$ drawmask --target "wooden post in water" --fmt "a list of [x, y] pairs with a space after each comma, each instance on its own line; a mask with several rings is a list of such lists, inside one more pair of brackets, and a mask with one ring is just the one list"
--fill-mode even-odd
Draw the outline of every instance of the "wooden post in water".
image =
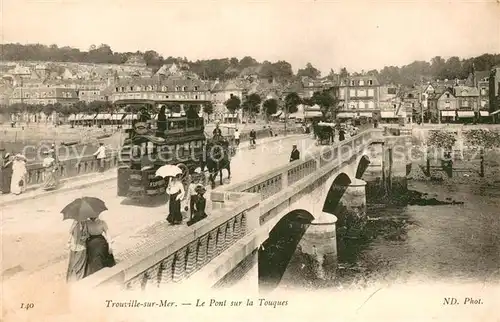
[[480, 151], [480, 174], [479, 172], [480, 177], [484, 177], [484, 150], [481, 146]]

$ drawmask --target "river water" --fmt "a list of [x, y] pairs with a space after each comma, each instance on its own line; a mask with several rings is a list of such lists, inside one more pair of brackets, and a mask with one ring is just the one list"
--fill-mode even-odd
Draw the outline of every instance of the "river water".
[[[307, 270], [309, 258], [298, 250], [294, 252], [280, 281], [275, 280], [276, 290], [312, 288], [340, 289], [369, 287], [374, 285], [412, 282], [423, 283], [441, 282], [448, 283], [460, 283], [473, 282], [487, 283], [500, 281], [500, 177], [499, 154], [487, 156], [486, 169], [486, 178], [480, 178], [475, 172], [457, 173], [453, 178], [442, 181], [409, 181], [409, 189], [425, 194], [425, 198], [441, 200], [445, 203], [457, 202], [457, 204], [392, 206], [368, 205], [367, 213], [369, 221], [365, 237], [346, 241], [346, 248], [339, 250], [339, 264], [334, 281], [315, 280], [313, 272]], [[294, 242], [282, 241], [275, 251], [291, 252], [287, 248]]]

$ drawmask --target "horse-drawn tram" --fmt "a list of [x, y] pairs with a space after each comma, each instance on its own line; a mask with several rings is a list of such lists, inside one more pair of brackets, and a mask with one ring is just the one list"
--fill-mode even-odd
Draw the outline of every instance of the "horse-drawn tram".
[[[152, 197], [165, 194], [166, 184], [164, 178], [155, 176], [156, 170], [162, 166], [168, 164], [176, 165], [183, 170], [184, 178], [198, 167], [203, 167], [204, 161], [204, 154], [206, 141], [203, 118], [178, 113], [176, 114], [166, 112], [165, 105], [161, 106], [163, 102], [140, 100], [133, 101], [118, 101], [114, 104], [120, 106], [126, 105], [128, 110], [138, 111], [134, 116], [131, 128], [125, 130], [127, 136], [123, 143], [120, 155], [121, 164], [118, 170], [118, 196], [136, 199], [147, 197]], [[150, 115], [159, 111], [155, 118]]]

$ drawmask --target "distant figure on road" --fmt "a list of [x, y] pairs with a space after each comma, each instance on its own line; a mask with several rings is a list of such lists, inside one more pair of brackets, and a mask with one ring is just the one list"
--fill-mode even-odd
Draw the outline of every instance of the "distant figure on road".
[[45, 152], [45, 157], [43, 161], [43, 166], [45, 169], [44, 175], [43, 190], [52, 190], [56, 188], [57, 188], [58, 182], [57, 174], [56, 173], [57, 169], [56, 164], [56, 160], [51, 156], [53, 155], [50, 151], [46, 151], [48, 152]]
[[345, 140], [345, 132], [343, 128], [342, 127], [339, 131], [339, 141], [341, 141]]
[[234, 134], [235, 142], [236, 146], [239, 146], [240, 142], [240, 133], [236, 127]]
[[220, 128], [219, 129], [219, 125], [220, 124], [216, 123], [216, 126], [213, 131], [213, 137], [215, 140], [219, 140], [222, 136], [222, 132]]
[[296, 160], [299, 160], [300, 158], [300, 153], [297, 148], [297, 145], [293, 145], [292, 150], [290, 157], [290, 162], [292, 162]]
[[269, 127], [270, 138], [271, 137], [273, 137], [274, 136], [273, 131], [271, 127]]
[[26, 163], [26, 159], [22, 154], [17, 154], [14, 158], [12, 169], [13, 169], [12, 176], [11, 185], [10, 189], [12, 193], [18, 195], [26, 190], [26, 178], [27, 172]]
[[250, 142], [251, 147], [256, 145], [256, 133], [254, 129], [252, 129], [249, 134]]
[[162, 135], [163, 135], [166, 129], [167, 125], [166, 121], [167, 121], [165, 109], [166, 109], [165, 105], [163, 105], [160, 110], [157, 119], [157, 130], [161, 136]]
[[106, 156], [106, 150], [104, 144], [101, 142], [100, 141], [98, 150], [93, 154], [95, 158], [99, 161], [99, 172], [104, 172], [104, 163]]
[[10, 193], [10, 189], [13, 171], [13, 163], [11, 159], [10, 161], [10, 155], [11, 154], [7, 153], [3, 156], [2, 160], [2, 164], [0, 166], [0, 190], [2, 194], [6, 194]]

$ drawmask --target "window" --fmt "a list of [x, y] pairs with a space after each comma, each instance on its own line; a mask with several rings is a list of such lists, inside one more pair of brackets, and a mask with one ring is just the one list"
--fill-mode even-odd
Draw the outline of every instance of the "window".
[[355, 81], [353, 80], [350, 82], [351, 86], [355, 86]]
[[194, 86], [194, 90], [197, 91], [198, 91], [198, 86]]
[[119, 88], [117, 86], [115, 89], [115, 92], [118, 92], [119, 90]]
[[368, 80], [368, 85], [373, 85], [373, 81], [372, 80]]
[[362, 80], [360, 80], [359, 83], [360, 86], [364, 86], [364, 81]]
[[121, 87], [121, 92], [124, 92], [125, 91], [125, 87]]
[[166, 91], [166, 86], [162, 86], [162, 91]]
[[373, 97], [374, 95], [374, 90], [372, 89], [368, 89], [368, 95], [369, 97]]
[[360, 109], [364, 109], [365, 107], [365, 103], [363, 102], [359, 102], [359, 104], [358, 108]]
[[344, 99], [344, 91], [342, 88], [339, 93], [339, 97], [342, 99]]
[[195, 99], [198, 99], [198, 95], [195, 95]]
[[130, 91], [133, 91], [134, 90], [133, 86], [130, 86]]
[[349, 96], [352, 97], [356, 97], [356, 93], [355, 90], [351, 89], [349, 92]]
[[446, 98], [450, 98], [450, 94], [448, 93], [444, 94], [446, 95]]
[[487, 102], [485, 101], [487, 100], [482, 100], [481, 103], [481, 107], [484, 107], [482, 108], [486, 107]]
[[374, 103], [375, 102], [371, 101], [369, 102], [368, 103], [368, 108], [370, 109], [374, 109]]
[[481, 90], [481, 95], [486, 95], [486, 90], [487, 89], [483, 88]]
[[467, 100], [463, 100], [462, 105], [462, 106], [467, 107], [469, 106], [469, 101]]
[[357, 96], [360, 97], [366, 97], [367, 95], [367, 94], [366, 90], [362, 89], [364, 90], [358, 90], [357, 92]]
[[445, 104], [445, 108], [450, 108], [450, 103], [451, 105], [450, 101], [446, 101]]

